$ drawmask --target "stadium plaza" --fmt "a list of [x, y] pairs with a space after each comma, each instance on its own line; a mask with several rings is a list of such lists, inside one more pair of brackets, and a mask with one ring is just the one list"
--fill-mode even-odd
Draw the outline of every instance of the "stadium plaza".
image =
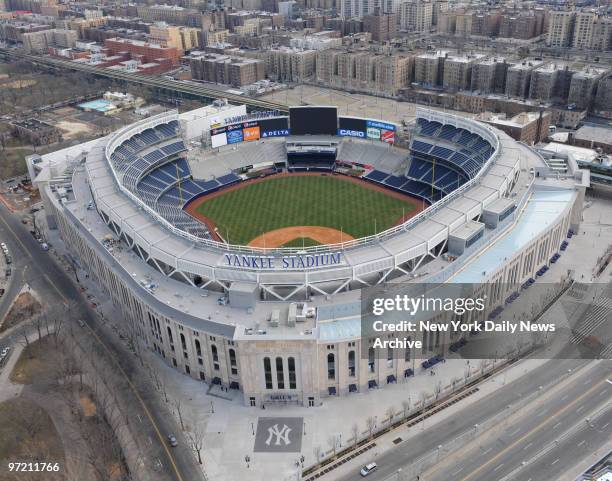
[[[411, 376], [424, 359], [415, 359], [410, 352], [395, 352], [392, 358], [379, 359], [361, 356], [362, 342], [360, 323], [360, 288], [387, 280], [418, 278], [419, 282], [482, 282], [519, 285], [534, 277], [558, 250], [570, 229], [577, 229], [588, 175], [571, 166], [569, 175], [553, 175], [540, 155], [491, 127], [443, 113], [419, 109], [407, 150], [380, 140], [328, 135], [283, 136], [210, 149], [211, 125], [231, 124], [234, 107], [206, 107], [196, 112], [163, 114], [135, 124], [102, 139], [31, 160], [29, 166], [42, 193], [49, 227], [58, 230], [68, 249], [119, 308], [144, 345], [177, 371], [209, 384], [239, 391], [245, 405], [256, 407], [278, 403], [317, 407], [329, 396], [349, 396], [384, 387]], [[177, 170], [191, 167], [188, 179], [201, 189], [230, 174], [232, 183], [244, 181], [239, 172], [242, 167], [287, 165], [288, 145], [295, 151], [317, 151], [364, 166], [364, 180], [394, 188], [397, 182], [433, 205], [403, 225], [364, 241], [360, 239], [331, 249], [342, 254], [341, 264], [320, 270], [259, 270], [232, 268], [223, 262], [226, 253], [244, 254], [244, 246], [221, 246], [206, 229], [174, 206], [154, 203], [138, 187], [149, 167], [133, 173], [135, 164], [141, 159]], [[453, 140], [472, 134], [468, 144], [475, 147], [484, 138], [483, 157], [465, 155], [467, 164], [462, 186], [455, 175], [450, 185], [427, 185], [423, 170], [434, 148], [443, 144], [442, 159], [457, 155], [450, 148]], [[118, 173], [116, 160], [110, 159], [117, 148], [154, 128], [158, 137], [136, 141], [128, 169]], [[440, 350], [449, 343], [439, 338], [426, 340], [430, 357], [450, 355]], [[301, 255], [301, 249], [265, 251], [271, 256]], [[183, 151], [209, 152], [207, 166]], [[446, 254], [451, 238], [461, 252], [450, 261]], [[172, 194], [171, 180], [155, 199]], [[305, 252], [326, 252], [326, 246], [316, 246]], [[499, 293], [500, 303], [510, 293]]]

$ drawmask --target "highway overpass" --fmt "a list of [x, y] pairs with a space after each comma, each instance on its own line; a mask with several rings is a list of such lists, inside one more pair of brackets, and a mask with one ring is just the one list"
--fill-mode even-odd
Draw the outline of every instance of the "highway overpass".
[[73, 70], [83, 72], [102, 77], [110, 78], [119, 81], [135, 83], [155, 88], [159, 90], [172, 92], [209, 101], [222, 98], [226, 98], [230, 103], [247, 105], [251, 110], [278, 110], [285, 113], [289, 110], [286, 105], [235, 94], [212, 88], [202, 84], [189, 83], [180, 81], [167, 79], [159, 76], [149, 76], [103, 68], [48, 56], [29, 55], [19, 51], [0, 48], [0, 56], [10, 60], [26, 60], [33, 64], [63, 70]]

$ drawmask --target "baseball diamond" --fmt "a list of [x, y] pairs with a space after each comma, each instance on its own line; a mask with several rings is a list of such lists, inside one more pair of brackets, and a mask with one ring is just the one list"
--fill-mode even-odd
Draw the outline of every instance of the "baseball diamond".
[[[309, 236], [320, 244], [338, 242], [371, 235], [391, 227], [407, 215], [422, 210], [422, 201], [342, 175], [310, 174], [290, 174], [265, 178], [257, 182], [237, 184], [235, 188], [210, 197], [201, 197], [188, 206], [188, 211], [197, 218], [204, 218], [217, 227], [219, 235], [231, 244], [247, 244], [258, 247], [278, 247], [296, 238]], [[292, 226], [318, 226], [332, 229], [336, 235], [317, 235], [315, 227], [312, 233], [298, 231], [287, 236], [275, 235], [273, 231]]]
[[[428, 351], [403, 348], [376, 354], [362, 325], [362, 296], [366, 289], [391, 285], [478, 284], [479, 293], [492, 301], [485, 311], [465, 317], [465, 322], [486, 321], [544, 274], [579, 228], [587, 177], [570, 163], [568, 175], [559, 175], [537, 152], [490, 125], [444, 112], [420, 108], [404, 127], [379, 119], [341, 117], [330, 107], [310, 109], [293, 118], [273, 113], [263, 118], [247, 114], [245, 106], [210, 106], [184, 113], [173, 111], [151, 116], [94, 141], [29, 159], [28, 169], [41, 193], [47, 225], [59, 231], [69, 253], [121, 311], [124, 325], [136, 334], [134, 344], [150, 350], [172, 369], [208, 385], [211, 392], [238, 390], [245, 405], [254, 409], [279, 403], [318, 407], [330, 396], [350, 396], [404, 381], [411, 388], [412, 377], [450, 354], [449, 335], [415, 337]], [[258, 419], [255, 452], [299, 452], [300, 423], [298, 418]], [[314, 131], [299, 120], [318, 115], [326, 120]]]

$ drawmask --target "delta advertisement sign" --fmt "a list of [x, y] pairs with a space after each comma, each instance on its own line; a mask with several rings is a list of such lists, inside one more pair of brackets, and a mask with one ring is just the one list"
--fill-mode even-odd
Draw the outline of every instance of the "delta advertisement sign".
[[340, 117], [339, 120], [338, 136], [359, 138], [383, 141], [394, 145], [395, 139], [396, 125], [385, 122], [349, 117]]
[[263, 119], [238, 123], [210, 129], [211, 144], [214, 149], [225, 145], [246, 142], [256, 141], [264, 138], [285, 136], [289, 136], [288, 117], [283, 117], [279, 118]]

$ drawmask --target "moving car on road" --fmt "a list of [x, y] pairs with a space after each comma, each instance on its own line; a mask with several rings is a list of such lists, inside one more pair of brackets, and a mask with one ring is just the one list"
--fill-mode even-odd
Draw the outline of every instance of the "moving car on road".
[[361, 476], [363, 477], [367, 476], [377, 469], [377, 465], [374, 461], [362, 467], [360, 471]]

